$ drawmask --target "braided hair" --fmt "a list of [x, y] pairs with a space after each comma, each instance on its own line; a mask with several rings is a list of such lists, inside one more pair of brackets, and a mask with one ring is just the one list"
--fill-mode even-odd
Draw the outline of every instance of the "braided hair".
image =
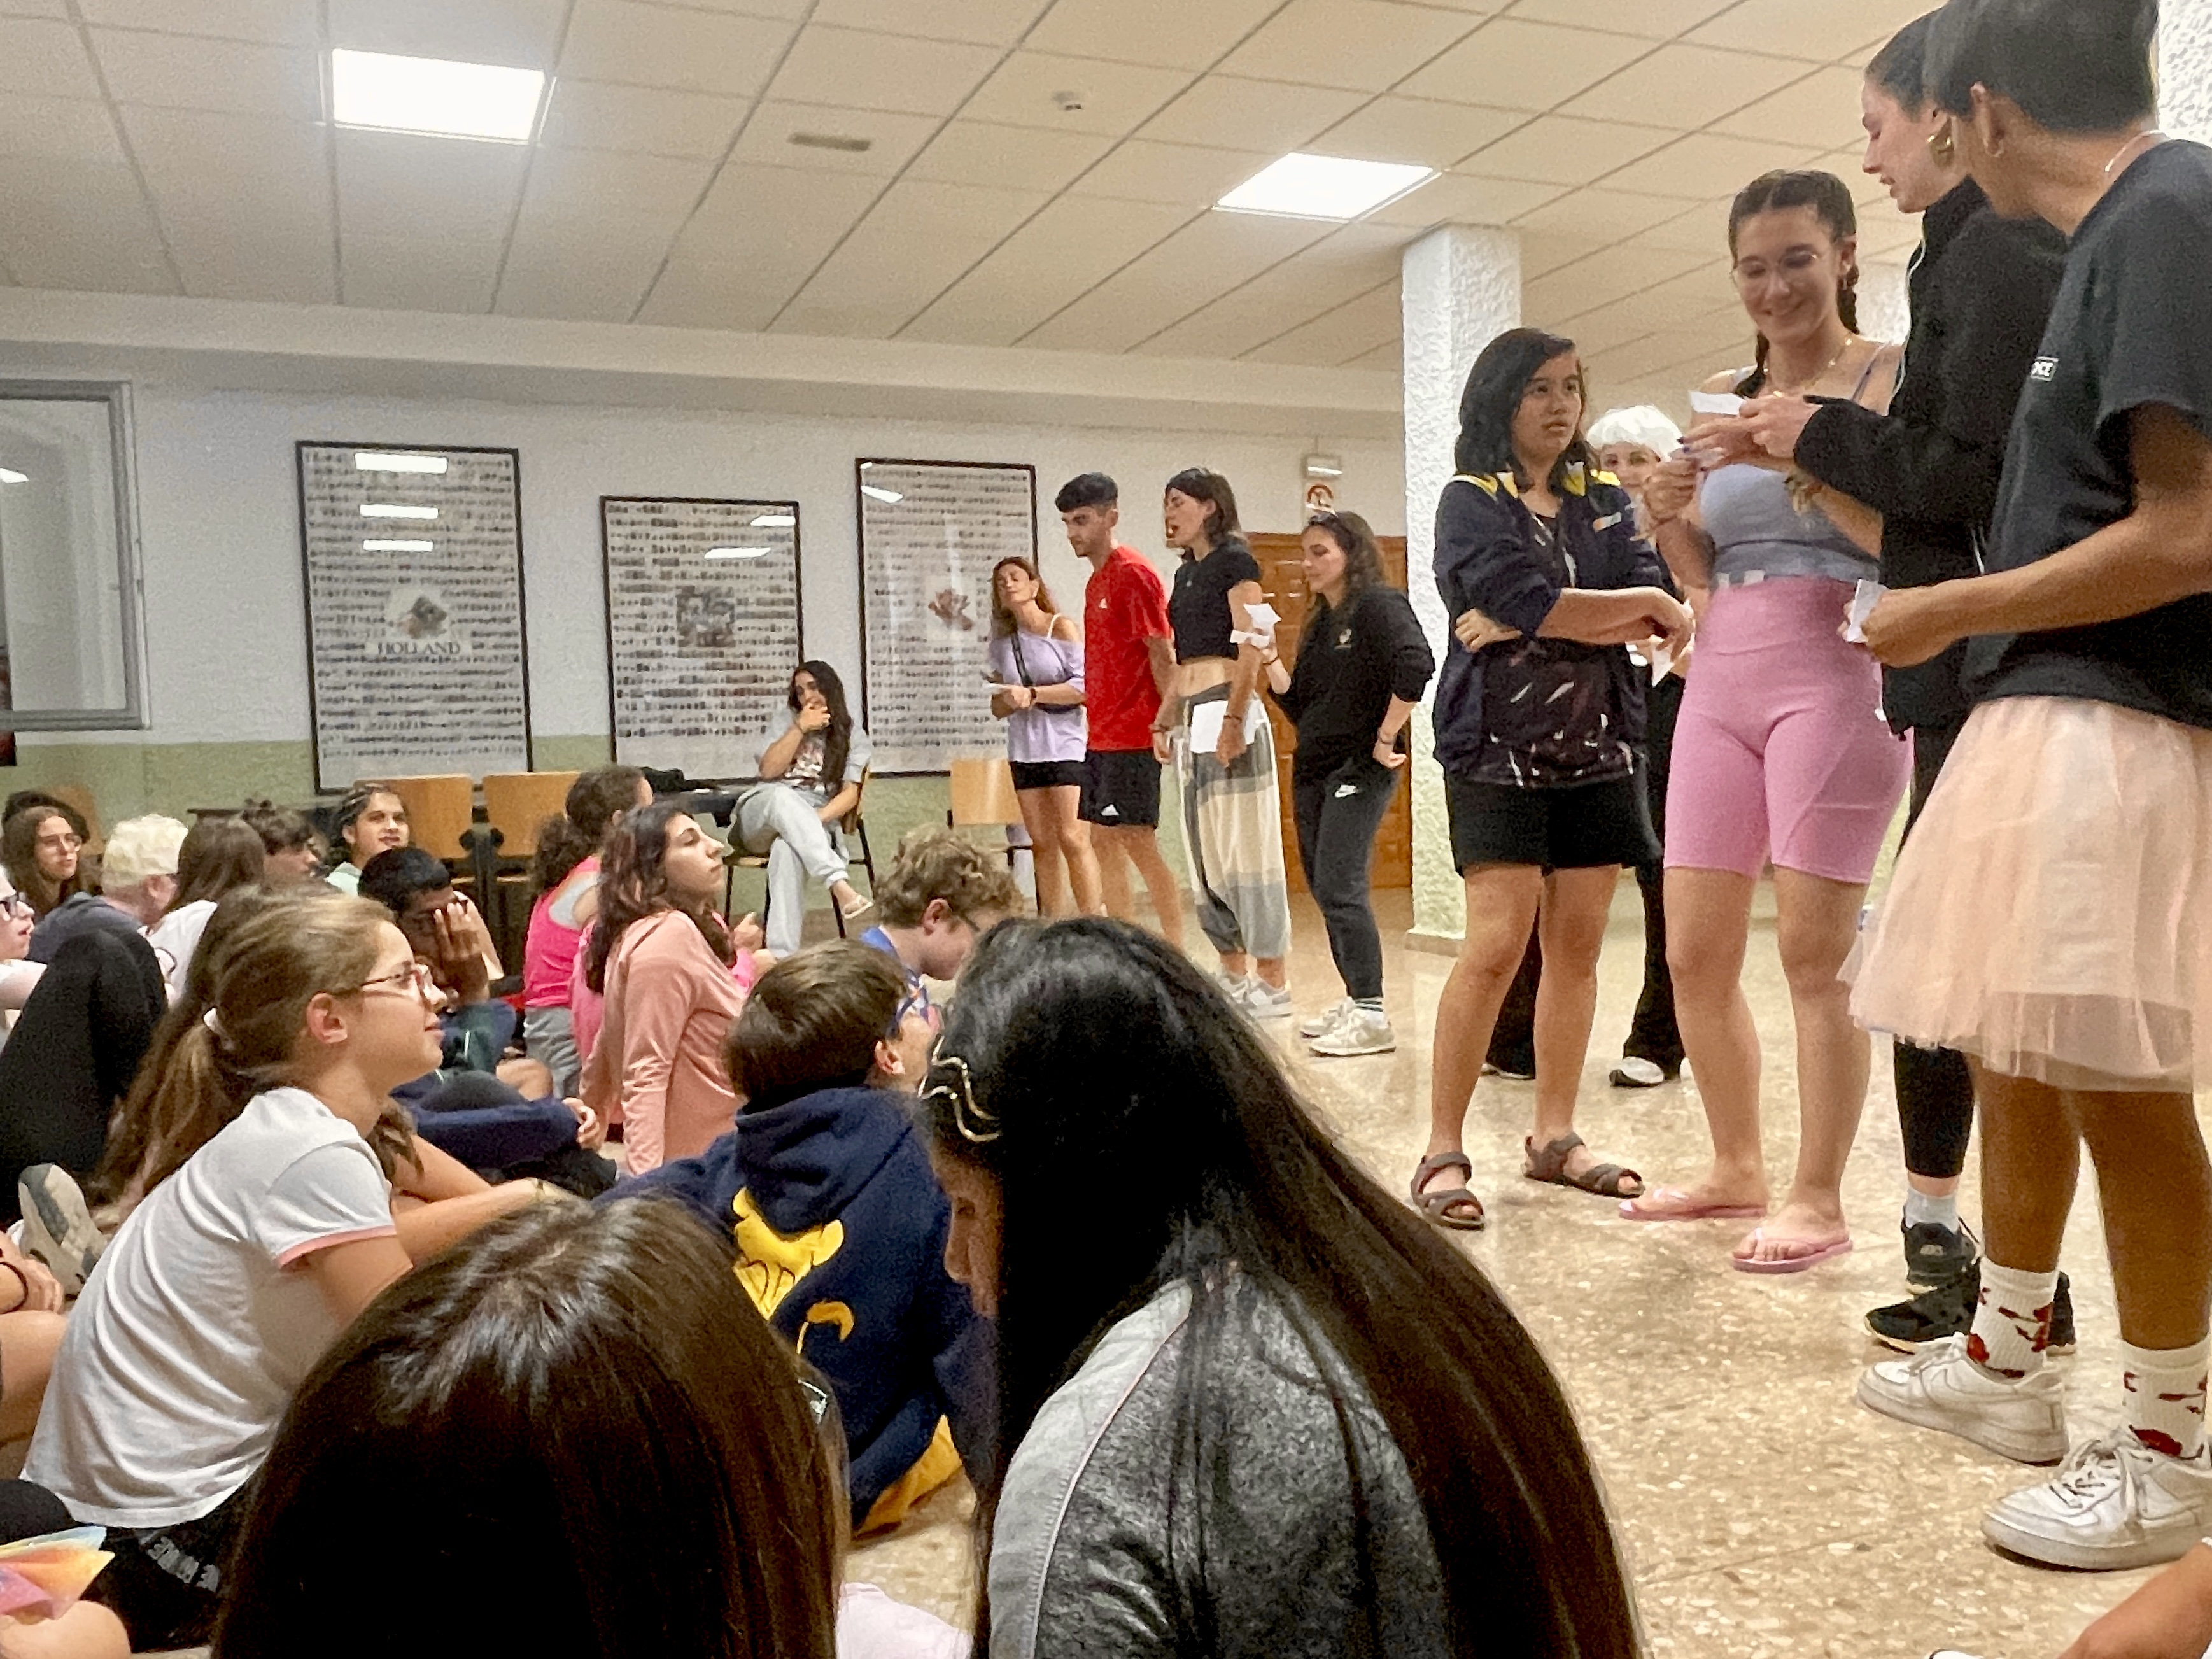
[[[1744, 222], [1761, 213], [1809, 207], [1824, 229], [1837, 241], [1856, 235], [1856, 210], [1849, 188], [1836, 175], [1819, 170], [1782, 170], [1762, 174], [1735, 197], [1729, 218], [1729, 241], [1732, 259], [1736, 252], [1739, 232]], [[1859, 270], [1855, 256], [1846, 262], [1837, 294], [1838, 314], [1847, 331], [1859, 332], [1856, 298]], [[1762, 332], [1756, 338], [1754, 367], [1734, 388], [1737, 396], [1756, 396], [1767, 384], [1770, 343]]]

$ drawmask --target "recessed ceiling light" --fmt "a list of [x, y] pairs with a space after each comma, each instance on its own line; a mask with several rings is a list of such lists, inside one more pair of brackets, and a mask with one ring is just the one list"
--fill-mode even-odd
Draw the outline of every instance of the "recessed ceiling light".
[[360, 514], [365, 518], [434, 520], [439, 517], [439, 510], [434, 507], [392, 504], [367, 503], [359, 507]]
[[331, 52], [333, 118], [338, 125], [514, 143], [528, 142], [532, 134], [547, 78], [541, 70], [337, 49]]
[[718, 547], [708, 550], [703, 556], [708, 560], [737, 560], [757, 558], [767, 556], [771, 550], [765, 547]]
[[360, 471], [443, 475], [448, 471], [448, 459], [443, 456], [409, 453], [364, 451], [355, 453], [355, 465]]
[[364, 551], [425, 552], [434, 550], [434, 544], [431, 540], [368, 538], [362, 542]]
[[755, 517], [750, 522], [752, 527], [795, 527], [797, 521], [795, 515], [785, 514], [768, 514]]
[[1369, 161], [1294, 152], [1278, 160], [1218, 200], [1216, 206], [1227, 210], [1334, 221], [1354, 219], [1402, 195], [1436, 175], [1436, 169], [1419, 165]]
[[28, 482], [28, 475], [0, 466], [0, 483], [20, 483]]
[[865, 483], [859, 487], [863, 495], [874, 500], [888, 504], [896, 504], [903, 499], [902, 493]]

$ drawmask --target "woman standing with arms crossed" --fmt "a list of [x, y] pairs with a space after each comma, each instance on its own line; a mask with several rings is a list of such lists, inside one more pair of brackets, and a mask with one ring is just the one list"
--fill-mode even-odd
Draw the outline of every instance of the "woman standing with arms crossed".
[[1313, 518], [1301, 538], [1304, 570], [1314, 603], [1292, 668], [1286, 671], [1272, 644], [1264, 657], [1270, 692], [1297, 726], [1292, 788], [1299, 855], [1310, 890], [1324, 914], [1334, 960], [1346, 987], [1346, 998], [1300, 1028], [1317, 1054], [1349, 1055], [1389, 1052], [1396, 1044], [1383, 1007], [1382, 946], [1370, 902], [1369, 875], [1374, 840], [1406, 763], [1403, 731], [1434, 669], [1434, 659], [1405, 593], [1387, 585], [1374, 532], [1360, 515], [1331, 512]]
[[[1768, 859], [1774, 864], [1778, 942], [1796, 1018], [1802, 1127], [1796, 1178], [1781, 1211], [1739, 1244], [1731, 1264], [1742, 1272], [1793, 1273], [1850, 1250], [1838, 1188], [1867, 1090], [1871, 1045], [1849, 1018], [1849, 987], [1840, 979], [1878, 853], [1905, 785], [1910, 753], [1880, 719], [1880, 674], [1869, 657], [1839, 637], [1856, 582], [1878, 577], [1878, 562], [1821, 509], [1800, 510], [1780, 472], [1726, 460], [1739, 417], [1694, 427], [1685, 455], [1668, 461], [1646, 485], [1644, 501], [1662, 550], [1685, 590], [1711, 590], [1674, 744], [1668, 812], [1666, 905], [1678, 1018], [1715, 1143], [1713, 1165], [1686, 1188], [1662, 1188], [1622, 1207], [1628, 1219], [1658, 1221], [1765, 1215], [1769, 1195], [1759, 1135], [1760, 1047], [1741, 981], [1753, 894]], [[1784, 172], [1758, 178], [1733, 203], [1729, 235], [1739, 295], [1759, 332], [1756, 366], [1709, 380], [1706, 393], [1816, 395], [1885, 407], [1899, 353], [1856, 334], [1856, 216], [1847, 187], [1825, 172]]]
[[1087, 739], [1083, 638], [1076, 619], [1058, 613], [1035, 568], [1024, 559], [1008, 557], [994, 568], [990, 658], [993, 714], [1007, 721], [1008, 755], [1018, 804], [1032, 848], [1039, 912], [1048, 915], [1064, 915], [1068, 891], [1077, 913], [1095, 914], [1100, 909], [1099, 876], [1086, 825], [1079, 817]]
[[1169, 605], [1177, 668], [1172, 696], [1164, 704], [1156, 730], [1164, 737], [1174, 729], [1187, 852], [1200, 926], [1220, 955], [1222, 976], [1240, 1003], [1258, 1018], [1282, 1018], [1292, 1012], [1285, 972], [1291, 933], [1273, 736], [1262, 711], [1254, 708], [1267, 629], [1255, 625], [1250, 611], [1263, 602], [1260, 568], [1242, 535], [1235, 496], [1226, 478], [1205, 468], [1190, 468], [1169, 480], [1163, 505], [1166, 544], [1182, 551]]
[[1500, 334], [1477, 357], [1462, 395], [1455, 476], [1439, 498], [1435, 542], [1435, 579], [1454, 627], [1435, 702], [1436, 755], [1444, 771], [1454, 855], [1466, 889], [1465, 939], [1437, 1008], [1428, 1151], [1412, 1179], [1413, 1200], [1433, 1222], [1471, 1231], [1484, 1224], [1483, 1206], [1450, 1172], [1474, 1173], [1462, 1144], [1464, 1121], [1498, 1012], [1534, 923], [1541, 927], [1545, 963], [1535, 1016], [1536, 1114], [1525, 1175], [1616, 1199], [1644, 1192], [1636, 1172], [1596, 1158], [1571, 1129], [1575, 1100], [1595, 1012], [1596, 963], [1620, 866], [1646, 861], [1656, 846], [1633, 763], [1644, 719], [1642, 673], [1624, 649], [1627, 641], [1686, 637], [1690, 615], [1667, 591], [1658, 558], [1637, 533], [1633, 506], [1619, 486], [1591, 477], [1593, 458], [1580, 428], [1585, 405], [1582, 368], [1572, 341], [1528, 328]]

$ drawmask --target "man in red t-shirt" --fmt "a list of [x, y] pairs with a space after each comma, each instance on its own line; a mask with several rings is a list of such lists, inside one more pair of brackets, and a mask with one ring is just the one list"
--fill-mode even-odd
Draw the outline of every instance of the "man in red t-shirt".
[[1127, 921], [1133, 914], [1125, 858], [1134, 863], [1146, 887], [1164, 937], [1180, 948], [1182, 938], [1181, 893], [1156, 843], [1163, 740], [1155, 726], [1174, 668], [1172, 636], [1163, 582], [1140, 555], [1113, 538], [1118, 521], [1118, 489], [1112, 477], [1093, 471], [1068, 481], [1054, 498], [1071, 545], [1092, 568], [1084, 608], [1085, 702], [1089, 742], [1079, 815], [1091, 828], [1107, 912]]

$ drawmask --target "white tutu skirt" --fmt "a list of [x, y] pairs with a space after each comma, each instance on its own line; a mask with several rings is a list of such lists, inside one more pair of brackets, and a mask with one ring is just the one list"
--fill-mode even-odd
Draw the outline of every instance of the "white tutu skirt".
[[2212, 732], [2100, 702], [2024, 696], [1988, 702], [1972, 714], [1849, 968], [1854, 1015], [1861, 1024], [1921, 1045], [1958, 1048], [1994, 1072], [2080, 1091], [2186, 1091], [2212, 1078]]

